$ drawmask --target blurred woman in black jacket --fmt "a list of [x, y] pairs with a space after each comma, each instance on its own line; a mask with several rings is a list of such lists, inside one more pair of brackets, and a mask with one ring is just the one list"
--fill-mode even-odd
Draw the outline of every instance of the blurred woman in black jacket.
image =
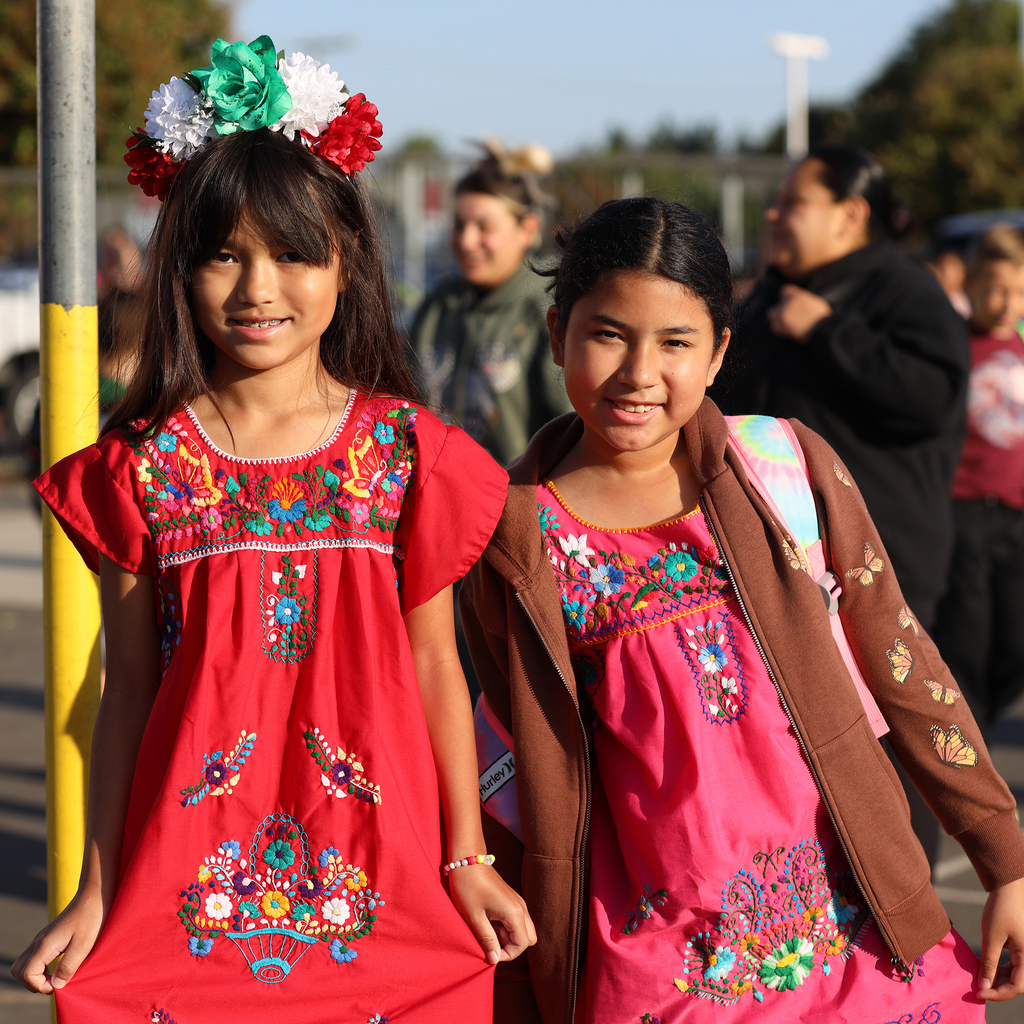
[[945, 585], [954, 536], [949, 491], [963, 439], [969, 358], [967, 329], [932, 276], [899, 253], [893, 242], [909, 219], [893, 198], [882, 168], [870, 154], [850, 146], [824, 145], [792, 167], [768, 213], [767, 271], [738, 316], [734, 386], [716, 396], [727, 411], [795, 417], [824, 437], [844, 460], [858, 483], [910, 606], [922, 624], [929, 627]]

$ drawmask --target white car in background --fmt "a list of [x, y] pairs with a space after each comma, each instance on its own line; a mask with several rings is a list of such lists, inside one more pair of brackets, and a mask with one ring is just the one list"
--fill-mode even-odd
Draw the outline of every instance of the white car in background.
[[3, 441], [6, 446], [19, 447], [31, 429], [39, 396], [39, 360], [40, 316], [38, 270], [34, 267], [0, 267], [0, 408], [3, 414]]

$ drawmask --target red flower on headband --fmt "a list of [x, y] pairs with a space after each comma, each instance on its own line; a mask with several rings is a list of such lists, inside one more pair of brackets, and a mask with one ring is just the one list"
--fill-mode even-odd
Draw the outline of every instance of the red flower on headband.
[[172, 183], [183, 166], [182, 162], [175, 161], [167, 154], [160, 151], [142, 129], [138, 129], [127, 141], [128, 150], [123, 159], [131, 168], [128, 177], [129, 183], [139, 185], [146, 195], [164, 200]]
[[303, 132], [303, 136], [311, 146], [312, 152], [336, 166], [344, 173], [350, 176], [364, 169], [366, 163], [373, 160], [375, 152], [381, 150], [381, 144], [376, 140], [382, 135], [382, 126], [377, 119], [378, 109], [376, 105], [366, 101], [364, 94], [360, 93], [350, 97], [345, 106], [344, 112], [333, 120], [318, 138]]

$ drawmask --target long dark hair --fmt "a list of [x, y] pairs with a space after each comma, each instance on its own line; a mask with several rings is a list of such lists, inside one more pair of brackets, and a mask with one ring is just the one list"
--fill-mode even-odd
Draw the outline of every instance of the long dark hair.
[[856, 146], [840, 144], [822, 144], [811, 150], [806, 159], [816, 159], [824, 166], [819, 179], [832, 193], [837, 202], [856, 196], [864, 198], [870, 207], [869, 232], [872, 242], [884, 238], [897, 239], [906, 234], [912, 224], [908, 209], [894, 194], [889, 180], [879, 161], [869, 152]]
[[712, 322], [716, 351], [722, 343], [725, 330], [731, 326], [732, 288], [730, 261], [717, 234], [695, 211], [681, 204], [648, 197], [638, 197], [607, 202], [583, 222], [572, 228], [558, 228], [555, 238], [563, 253], [557, 268], [539, 272], [552, 278], [550, 288], [561, 325], [567, 324], [573, 305], [596, 286], [602, 273], [629, 269], [667, 278], [686, 287], [703, 301]]
[[327, 267], [338, 253], [347, 287], [339, 295], [334, 317], [320, 340], [320, 358], [326, 373], [346, 386], [419, 401], [420, 389], [396, 325], [385, 269], [384, 251], [375, 216], [362, 184], [278, 133], [263, 129], [240, 132], [209, 141], [181, 172], [161, 209], [146, 256], [139, 314], [118, 345], [131, 376], [125, 394], [105, 424], [104, 432], [119, 427], [132, 433], [153, 428], [208, 389], [215, 353], [214, 346], [199, 330], [189, 301], [195, 268], [215, 254], [243, 219], [269, 243], [286, 246], [314, 266]]

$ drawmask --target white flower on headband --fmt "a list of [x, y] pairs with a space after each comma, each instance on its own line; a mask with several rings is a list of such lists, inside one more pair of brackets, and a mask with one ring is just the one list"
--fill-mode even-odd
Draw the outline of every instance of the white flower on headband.
[[159, 91], [154, 91], [145, 113], [147, 134], [158, 141], [158, 147], [163, 153], [168, 153], [176, 160], [187, 160], [196, 152], [207, 138], [215, 134], [213, 126], [214, 114], [212, 105], [205, 95], [197, 92], [185, 81], [173, 76], [169, 83], [161, 85]]
[[296, 52], [278, 65], [278, 70], [286, 86], [292, 101], [292, 107], [272, 126], [273, 130], [282, 131], [291, 141], [303, 131], [316, 138], [343, 111], [345, 102], [350, 98], [343, 81], [338, 81], [338, 72], [331, 72], [330, 66], [300, 52]]

